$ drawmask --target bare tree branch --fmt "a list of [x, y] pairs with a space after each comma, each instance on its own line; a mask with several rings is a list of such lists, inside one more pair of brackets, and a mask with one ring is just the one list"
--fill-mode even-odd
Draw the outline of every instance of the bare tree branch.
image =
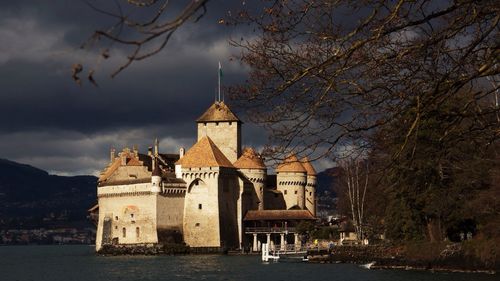
[[[174, 16], [167, 14], [170, 2], [169, 0], [131, 0], [123, 1], [115, 0], [117, 11], [110, 11], [103, 8], [97, 2], [89, 0], [82, 0], [93, 10], [106, 16], [117, 20], [117, 22], [109, 28], [96, 30], [94, 34], [82, 46], [82, 48], [89, 49], [93, 47], [95, 43], [104, 38], [111, 44], [116, 43], [119, 45], [133, 47], [127, 56], [126, 61], [110, 74], [112, 78], [120, 73], [134, 62], [146, 59], [157, 54], [163, 50], [174, 33], [177, 29], [191, 19], [195, 22], [199, 21], [207, 12], [206, 5], [210, 0], [192, 0], [187, 2], [182, 10]], [[110, 57], [111, 50], [107, 46], [102, 53], [102, 57], [106, 59]], [[95, 71], [93, 68], [92, 75], [88, 75], [90, 82], [95, 83], [93, 76]], [[139, 14], [141, 15], [136, 17], [133, 16]]]

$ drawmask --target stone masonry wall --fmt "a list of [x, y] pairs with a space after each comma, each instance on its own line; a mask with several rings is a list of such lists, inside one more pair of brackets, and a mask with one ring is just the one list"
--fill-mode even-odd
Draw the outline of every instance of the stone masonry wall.
[[[113, 194], [108, 191], [104, 196], [98, 194], [99, 212], [99, 217], [96, 241], [96, 250], [101, 249], [104, 221], [107, 218], [111, 233], [110, 238], [115, 243], [125, 244], [148, 243], [157, 243], [156, 218], [157, 194], [145, 191], [139, 192], [120, 193], [118, 192]], [[134, 190], [143, 189], [141, 185]], [[124, 186], [123, 190], [127, 189], [131, 186]], [[119, 188], [115, 186], [115, 190]], [[112, 187], [105, 187], [109, 189]]]
[[306, 178], [306, 174], [304, 173], [283, 172], [277, 174], [277, 189], [282, 192], [286, 205], [286, 209], [290, 209], [292, 207], [296, 205], [302, 209], [305, 209], [305, 192]]
[[241, 125], [237, 122], [209, 122], [207, 123], [198, 123], [198, 141], [205, 136], [209, 137], [225, 155], [231, 163], [235, 162], [241, 154]]
[[182, 173], [188, 187], [185, 198], [184, 211], [183, 230], [185, 243], [191, 247], [220, 247], [219, 216], [219, 205], [218, 182], [219, 172], [217, 167], [210, 171], [208, 167], [195, 171], [190, 171], [187, 169], [183, 169]]

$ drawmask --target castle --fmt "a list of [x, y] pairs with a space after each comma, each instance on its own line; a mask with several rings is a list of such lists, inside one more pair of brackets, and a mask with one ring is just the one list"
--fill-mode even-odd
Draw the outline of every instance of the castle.
[[[117, 154], [113, 148], [110, 154], [110, 162], [100, 175], [97, 188], [98, 208], [96, 247], [97, 252], [105, 245], [133, 245], [183, 242], [192, 248], [240, 249], [246, 246], [258, 251], [260, 231], [264, 228], [250, 228], [249, 224], [282, 228], [281, 232], [272, 231], [282, 236], [280, 243], [285, 244], [289, 239], [285, 236], [293, 232], [291, 227], [294, 221], [315, 219], [315, 197], [316, 171], [306, 158], [299, 160], [294, 154], [288, 157], [276, 168], [276, 175], [268, 175], [263, 159], [251, 148], [241, 149], [241, 131], [242, 123], [223, 101], [216, 101], [197, 121], [197, 142], [186, 152], [181, 147], [178, 154], [160, 154], [158, 141], [144, 154], [139, 153], [136, 147], [132, 149], [125, 148]], [[269, 243], [272, 237], [270, 231], [264, 233]], [[300, 243], [295, 232], [293, 243]]]

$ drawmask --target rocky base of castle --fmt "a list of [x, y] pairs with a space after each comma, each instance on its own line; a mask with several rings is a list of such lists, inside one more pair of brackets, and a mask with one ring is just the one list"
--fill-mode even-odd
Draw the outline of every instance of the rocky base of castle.
[[449, 247], [436, 256], [431, 255], [427, 256], [416, 256], [409, 252], [402, 247], [390, 246], [342, 246], [333, 248], [330, 252], [326, 251], [320, 252], [311, 251], [308, 253], [309, 257], [309, 262], [320, 263], [351, 263], [362, 264], [371, 269], [393, 269], [416, 270], [446, 271], [449, 272], [471, 272], [496, 273], [499, 269], [499, 265], [498, 261], [482, 261], [476, 257], [466, 254], [458, 247]]
[[224, 254], [228, 252], [220, 247], [200, 247], [196, 248], [190, 247], [184, 244], [174, 243], [169, 243], [167, 244], [141, 244], [119, 245], [104, 245], [101, 250], [98, 251], [97, 254], [102, 255], [173, 255], [196, 254]]
[[98, 251], [97, 254], [104, 255], [159, 255], [163, 254], [167, 255], [180, 254], [187, 254], [190, 252], [190, 248], [183, 244], [135, 244], [131, 245], [104, 245], [101, 250]]

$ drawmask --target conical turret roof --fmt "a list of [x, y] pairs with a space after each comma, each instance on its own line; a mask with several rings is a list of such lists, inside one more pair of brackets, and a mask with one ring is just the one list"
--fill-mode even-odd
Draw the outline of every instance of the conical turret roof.
[[307, 175], [310, 176], [316, 176], [317, 174], [316, 170], [314, 168], [307, 157], [303, 157], [301, 161], [302, 165], [307, 172]]
[[180, 160], [175, 163], [183, 166], [182, 167], [190, 168], [197, 167], [224, 167], [235, 168], [232, 164], [219, 149], [207, 135], [198, 141], [195, 145], [192, 146]]
[[298, 159], [294, 154], [292, 154], [286, 158], [281, 164], [279, 164], [276, 171], [279, 172], [301, 172], [306, 173], [307, 171], [306, 170]]
[[226, 121], [241, 122], [238, 118], [223, 101], [217, 101], [209, 107], [197, 120], [198, 123], [203, 122], [217, 122]]
[[235, 162], [233, 164], [236, 168], [243, 169], [266, 169], [266, 167], [262, 159], [252, 148], [248, 147], [246, 148], [245, 148], [242, 154], [239, 159]]

